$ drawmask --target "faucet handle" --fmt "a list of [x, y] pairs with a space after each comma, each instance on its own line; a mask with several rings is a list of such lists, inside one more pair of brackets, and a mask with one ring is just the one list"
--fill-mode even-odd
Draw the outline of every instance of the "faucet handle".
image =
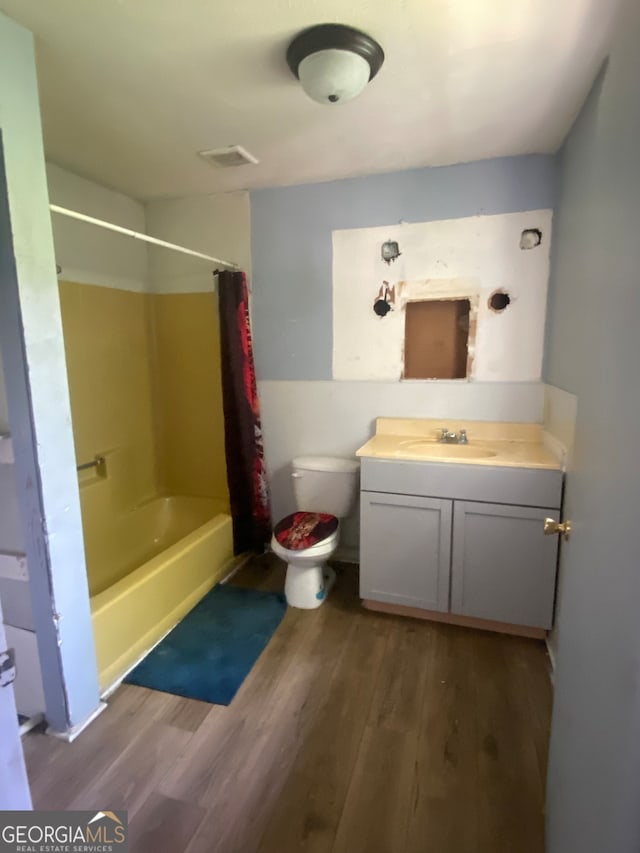
[[442, 442], [444, 442], [448, 439], [449, 432], [448, 428], [442, 428], [441, 430], [440, 439], [438, 439]]
[[458, 442], [462, 444], [467, 444], [468, 442], [468, 438], [466, 429], [461, 429], [459, 432], [458, 438]]

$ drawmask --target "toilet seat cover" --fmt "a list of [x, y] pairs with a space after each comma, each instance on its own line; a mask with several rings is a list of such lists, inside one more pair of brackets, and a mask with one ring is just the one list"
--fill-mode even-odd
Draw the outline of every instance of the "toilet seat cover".
[[338, 528], [338, 519], [333, 515], [322, 513], [304, 512], [300, 511], [287, 516], [276, 525], [274, 532], [277, 542], [283, 547], [289, 550], [304, 550], [312, 547], [329, 538]]

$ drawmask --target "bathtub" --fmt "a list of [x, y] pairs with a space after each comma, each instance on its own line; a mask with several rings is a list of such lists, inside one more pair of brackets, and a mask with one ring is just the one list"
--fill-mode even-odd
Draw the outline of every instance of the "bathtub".
[[230, 570], [233, 559], [232, 521], [224, 502], [203, 498], [171, 496], [154, 499], [112, 520], [107, 530], [85, 518], [85, 547], [100, 688], [105, 691], [122, 677], [132, 665], [201, 599], [206, 592]]

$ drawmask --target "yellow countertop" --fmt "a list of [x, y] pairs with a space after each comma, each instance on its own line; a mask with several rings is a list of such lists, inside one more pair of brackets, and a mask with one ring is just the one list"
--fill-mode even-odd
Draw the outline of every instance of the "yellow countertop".
[[[562, 470], [561, 460], [544, 445], [542, 427], [537, 424], [519, 424], [500, 422], [391, 418], [378, 418], [376, 422], [376, 434], [355, 453], [360, 457], [395, 460], [406, 460], [487, 466], [515, 467]], [[466, 428], [469, 443], [465, 445], [440, 443], [438, 437], [444, 428], [454, 432]]]

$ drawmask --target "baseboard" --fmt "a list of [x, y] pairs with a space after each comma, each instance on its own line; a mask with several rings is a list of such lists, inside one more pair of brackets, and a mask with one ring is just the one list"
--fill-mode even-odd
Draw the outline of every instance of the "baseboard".
[[339, 545], [335, 553], [331, 559], [337, 562], [351, 563], [355, 564], [359, 564], [359, 549], [356, 547], [344, 547]]
[[107, 704], [101, 700], [98, 707], [81, 723], [66, 731], [61, 732], [54, 730], [49, 727], [45, 730], [47, 735], [66, 742], [71, 743], [107, 708]]
[[556, 654], [554, 649], [550, 642], [549, 636], [547, 636], [545, 640], [548, 655], [550, 663], [550, 671], [549, 673], [551, 681], [553, 685], [555, 679], [556, 661]]

